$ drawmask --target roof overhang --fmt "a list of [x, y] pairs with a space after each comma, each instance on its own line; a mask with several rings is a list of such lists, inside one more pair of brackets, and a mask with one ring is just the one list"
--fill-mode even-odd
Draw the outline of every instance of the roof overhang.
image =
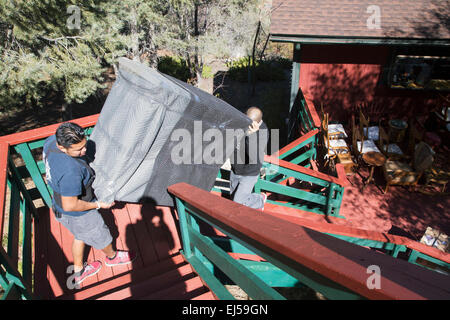
[[307, 44], [344, 44], [367, 45], [382, 45], [397, 46], [406, 45], [429, 46], [443, 46], [450, 47], [450, 39], [422, 39], [400, 38], [380, 38], [358, 37], [339, 37], [321, 36], [293, 35], [270, 34], [270, 40], [274, 42], [283, 42]]

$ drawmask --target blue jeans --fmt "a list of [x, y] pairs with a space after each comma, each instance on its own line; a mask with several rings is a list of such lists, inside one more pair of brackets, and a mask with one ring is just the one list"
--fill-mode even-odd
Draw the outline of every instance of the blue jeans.
[[233, 201], [255, 209], [260, 209], [264, 207], [264, 199], [262, 195], [256, 193], [252, 193], [254, 187], [259, 177], [259, 174], [255, 176], [243, 176], [234, 174], [231, 170], [230, 177], [230, 194], [232, 197]]

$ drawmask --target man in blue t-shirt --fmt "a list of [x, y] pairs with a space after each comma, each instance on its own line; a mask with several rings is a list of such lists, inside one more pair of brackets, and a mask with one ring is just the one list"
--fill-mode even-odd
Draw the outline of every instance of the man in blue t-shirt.
[[96, 261], [89, 263], [83, 263], [83, 256], [85, 243], [104, 252], [106, 256], [105, 262], [107, 266], [131, 263], [136, 258], [136, 253], [112, 249], [112, 236], [97, 209], [110, 209], [115, 204], [97, 201], [92, 186], [95, 174], [89, 163], [87, 153], [88, 145], [84, 130], [78, 125], [67, 121], [58, 127], [54, 136], [50, 136], [45, 142], [43, 150], [43, 156], [46, 169], [46, 179], [53, 191], [52, 204], [56, 219], [74, 235], [74, 240], [72, 246], [72, 252], [74, 263], [74, 277], [75, 285], [79, 284], [86, 278], [95, 274], [100, 270], [102, 265], [100, 261]]

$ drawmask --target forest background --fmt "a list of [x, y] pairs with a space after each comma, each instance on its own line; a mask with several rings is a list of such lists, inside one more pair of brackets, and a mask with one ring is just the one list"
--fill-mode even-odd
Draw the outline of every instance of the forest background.
[[271, 127], [282, 128], [285, 114], [289, 101], [289, 88], [288, 84], [292, 51], [290, 46], [268, 42], [271, 6], [271, 0], [90, 0], [86, 1], [64, 0], [0, 0], [0, 135], [8, 134], [91, 114], [99, 113], [117, 73], [117, 62], [119, 57], [128, 57], [203, 89], [227, 101], [238, 109], [257, 104], [263, 109]]

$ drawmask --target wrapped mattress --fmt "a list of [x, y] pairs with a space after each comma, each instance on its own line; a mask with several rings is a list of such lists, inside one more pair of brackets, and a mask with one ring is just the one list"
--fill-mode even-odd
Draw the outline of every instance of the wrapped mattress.
[[[185, 182], [208, 191], [213, 187], [219, 169], [234, 150], [238, 136], [226, 133], [237, 129], [238, 134], [250, 125], [251, 121], [247, 116], [225, 102], [197, 88], [148, 67], [138, 62], [120, 57], [118, 75], [99, 116], [98, 121], [90, 137], [90, 143], [95, 149], [95, 154], [91, 165], [97, 175], [93, 185], [98, 200], [108, 202], [115, 201], [150, 203], [165, 206], [174, 206], [174, 200], [167, 190], [168, 186], [180, 182]], [[205, 135], [209, 129], [215, 129], [214, 133], [221, 132], [223, 141], [215, 141], [214, 148], [221, 147], [221, 158], [214, 156], [214, 164], [204, 159], [205, 150], [211, 151], [211, 143], [220, 136]]]

